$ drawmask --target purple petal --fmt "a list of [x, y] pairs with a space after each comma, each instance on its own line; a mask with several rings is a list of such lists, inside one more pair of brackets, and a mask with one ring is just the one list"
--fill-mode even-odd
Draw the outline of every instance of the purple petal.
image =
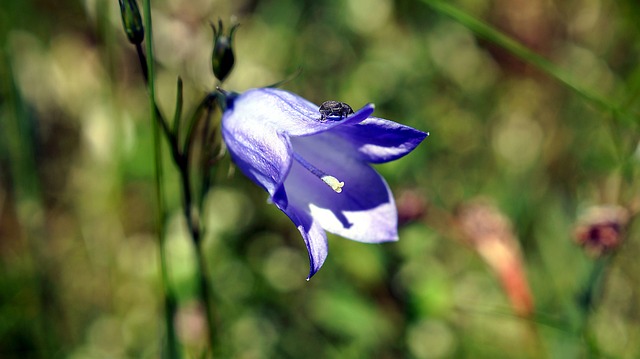
[[240, 118], [227, 117], [222, 128], [222, 135], [233, 160], [246, 176], [262, 186], [271, 196], [281, 209], [287, 206], [287, 198], [281, 185], [288, 172], [291, 165], [291, 151], [290, 144], [287, 138], [269, 128], [264, 128], [258, 131], [251, 127], [251, 121], [244, 121]]
[[365, 161], [372, 163], [383, 163], [395, 160], [402, 157], [410, 152], [420, 144], [429, 134], [392, 121], [371, 117], [358, 124], [353, 124], [340, 127], [331, 131], [345, 139], [355, 147]]
[[366, 163], [353, 156], [349, 156], [331, 141], [332, 136], [316, 136], [291, 139], [294, 151], [318, 168], [329, 175], [333, 176], [345, 183], [341, 193], [337, 193], [296, 161], [293, 162], [289, 175], [285, 180], [285, 184], [291, 205], [307, 210], [325, 230], [353, 240], [372, 243], [397, 240], [397, 213], [394, 201], [388, 186], [381, 176]]
[[[374, 107], [369, 104], [343, 120], [337, 121], [320, 121], [319, 107], [303, 98], [286, 91], [272, 88], [260, 88], [247, 91], [236, 98], [225, 112], [225, 117], [242, 117], [241, 121], [250, 122], [256, 129], [271, 128], [280, 133], [284, 133], [291, 136], [301, 136], [315, 134], [348, 123], [358, 123], [364, 120], [373, 113]], [[242, 114], [233, 115], [238, 112]]]
[[294, 94], [279, 89], [252, 89], [234, 98], [223, 116], [222, 134], [228, 149], [234, 161], [244, 174], [267, 190], [274, 202], [280, 208], [287, 208], [287, 196], [282, 185], [291, 164], [291, 153], [289, 136], [300, 135], [310, 135], [327, 131], [338, 126], [343, 127], [364, 121], [373, 111], [373, 105], [367, 105], [342, 121], [319, 121], [320, 116], [317, 106]]
[[388, 162], [404, 156], [416, 147], [428, 134], [394, 122], [378, 118], [369, 118], [375, 108], [370, 103], [344, 119], [321, 119], [318, 106], [294, 94], [279, 89], [253, 89], [235, 97], [230, 97], [222, 119], [222, 135], [235, 164], [251, 179], [266, 189], [274, 202], [294, 223], [304, 238], [309, 253], [310, 267], [309, 279], [319, 270], [327, 257], [328, 245], [325, 230], [353, 240], [372, 243], [397, 240], [397, 212], [391, 192], [385, 181], [369, 164]]
[[308, 252], [310, 264], [310, 271], [307, 280], [311, 278], [322, 266], [325, 261], [328, 254], [328, 243], [325, 231], [321, 227], [318, 222], [314, 220], [310, 214], [303, 210], [301, 210], [290, 204], [284, 212], [298, 228], [305, 242]]

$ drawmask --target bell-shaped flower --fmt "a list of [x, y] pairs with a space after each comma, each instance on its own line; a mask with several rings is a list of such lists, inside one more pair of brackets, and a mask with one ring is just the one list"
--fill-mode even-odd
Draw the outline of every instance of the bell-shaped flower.
[[269, 193], [271, 201], [292, 220], [302, 235], [308, 249], [310, 264], [309, 279], [321, 268], [328, 254], [326, 231], [360, 242], [375, 243], [397, 240], [397, 211], [392, 194], [386, 182], [370, 165], [396, 160], [412, 151], [429, 134], [388, 120], [372, 117], [374, 106], [369, 104], [354, 112], [345, 104], [330, 102], [348, 109], [333, 113], [331, 108], [320, 107], [288, 91], [270, 88], [251, 89], [241, 95], [227, 95], [227, 106], [222, 119], [222, 135], [233, 160], [243, 173]]

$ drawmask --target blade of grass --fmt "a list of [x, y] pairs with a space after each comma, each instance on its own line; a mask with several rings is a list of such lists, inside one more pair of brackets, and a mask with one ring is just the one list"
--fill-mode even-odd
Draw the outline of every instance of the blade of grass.
[[166, 211], [164, 193], [162, 189], [163, 179], [162, 152], [162, 144], [160, 140], [160, 133], [159, 122], [155, 97], [155, 85], [154, 62], [152, 28], [150, 0], [144, 0], [143, 7], [144, 14], [146, 47], [147, 56], [146, 59], [146, 78], [148, 81], [148, 93], [151, 116], [151, 122], [153, 137], [155, 172], [155, 185], [157, 204], [157, 222], [160, 254], [161, 270], [161, 277], [164, 288], [165, 298], [164, 308], [167, 333], [167, 347], [168, 351], [167, 356], [170, 358], [179, 358], [178, 344], [174, 322], [175, 315], [177, 306], [175, 296], [169, 282], [168, 276], [167, 259], [165, 247], [166, 235]]
[[625, 111], [608, 99], [592, 91], [577, 84], [567, 73], [545, 58], [508, 36], [493, 27], [446, 2], [439, 0], [421, 0], [426, 4], [439, 13], [452, 18], [473, 32], [478, 36], [495, 44], [505, 49], [515, 56], [532, 65], [561, 83], [600, 109], [613, 113], [613, 118], [617, 118], [628, 122], [634, 122], [637, 117], [635, 114], [633, 116]]

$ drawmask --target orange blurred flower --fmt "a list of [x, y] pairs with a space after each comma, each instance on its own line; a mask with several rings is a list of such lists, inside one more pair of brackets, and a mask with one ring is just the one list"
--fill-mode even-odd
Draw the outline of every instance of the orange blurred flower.
[[497, 275], [514, 311], [521, 316], [530, 316], [534, 310], [534, 303], [524, 269], [523, 262], [518, 242], [512, 230], [510, 222], [506, 216], [493, 206], [482, 201], [477, 201], [462, 206], [457, 212], [456, 221], [464, 237], [476, 250]]

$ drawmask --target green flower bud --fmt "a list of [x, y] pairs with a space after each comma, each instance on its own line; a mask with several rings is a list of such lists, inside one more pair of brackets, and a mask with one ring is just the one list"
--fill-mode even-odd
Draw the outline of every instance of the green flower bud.
[[144, 28], [142, 20], [136, 0], [119, 0], [120, 7], [123, 26], [127, 35], [129, 41], [133, 44], [141, 44], [144, 38]]
[[217, 28], [214, 24], [211, 24], [214, 34], [214, 46], [212, 54], [212, 69], [215, 76], [222, 82], [230, 73], [234, 65], [235, 58], [234, 57], [232, 41], [233, 41], [233, 35], [238, 25], [232, 26], [227, 36], [223, 32], [223, 25], [221, 20], [219, 20]]

